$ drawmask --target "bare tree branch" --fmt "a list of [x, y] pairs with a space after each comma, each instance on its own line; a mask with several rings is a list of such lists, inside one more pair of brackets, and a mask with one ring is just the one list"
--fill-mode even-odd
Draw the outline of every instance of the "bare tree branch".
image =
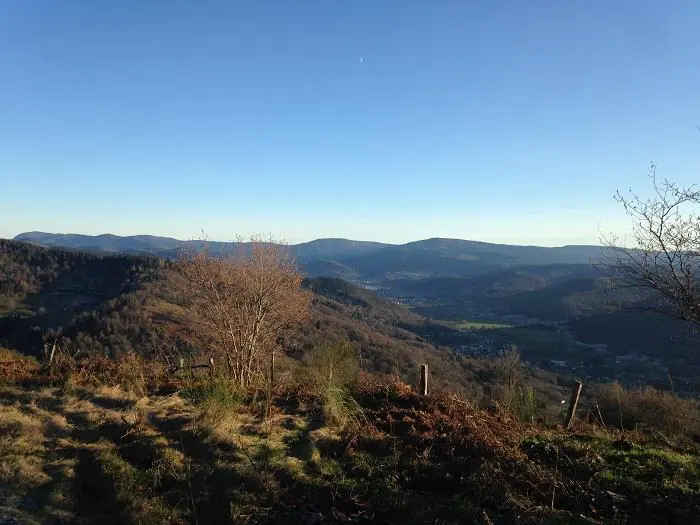
[[208, 342], [211, 352], [221, 357], [226, 364], [229, 377], [243, 387], [250, 386], [264, 378], [281, 332], [287, 327], [307, 319], [310, 295], [301, 288], [303, 278], [285, 246], [274, 243], [272, 239], [255, 236], [246, 244], [239, 239], [228, 253], [215, 256], [211, 254], [206, 243], [204, 249], [197, 253], [183, 255], [179, 267], [189, 286], [192, 316]]
[[653, 189], [653, 196], [644, 200], [630, 189], [627, 197], [618, 191], [615, 197], [633, 222], [633, 247], [621, 247], [618, 238], [614, 236], [601, 236], [602, 244], [608, 248], [608, 253], [602, 264], [618, 287], [629, 287], [648, 292], [648, 298], [656, 303], [647, 305], [647, 309], [690, 322], [694, 327], [700, 327], [700, 298], [698, 284], [700, 265], [700, 218], [696, 210], [700, 204], [700, 191], [695, 186], [683, 187], [666, 179], [659, 181], [656, 175], [656, 166], [651, 164], [649, 174]]

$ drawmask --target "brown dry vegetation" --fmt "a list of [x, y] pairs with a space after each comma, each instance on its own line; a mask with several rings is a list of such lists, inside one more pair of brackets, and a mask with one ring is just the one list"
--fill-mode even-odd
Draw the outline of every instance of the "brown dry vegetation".
[[[106, 304], [123, 315], [86, 314], [75, 323], [73, 340], [55, 334], [41, 364], [10, 352], [0, 352], [0, 395], [0, 523], [252, 523], [688, 523], [700, 514], [700, 465], [694, 422], [700, 419], [697, 404], [654, 391], [628, 391], [615, 387], [589, 392], [585, 404], [589, 414], [571, 430], [535, 423], [540, 402], [515, 351], [489, 364], [438, 350], [410, 328], [416, 319], [351, 289], [321, 282], [327, 295], [316, 295], [312, 325], [288, 326], [304, 319], [308, 295], [300, 289], [301, 277], [278, 250], [258, 241], [246, 255], [230, 260], [196, 256], [178, 268], [156, 269], [167, 277]], [[178, 367], [185, 350], [211, 350], [224, 364], [199, 374], [188, 364]], [[431, 365], [431, 396], [418, 396], [409, 385], [422, 361]], [[278, 359], [272, 375], [271, 356], [279, 346], [286, 348], [289, 357]], [[107, 357], [104, 340], [122, 349]], [[153, 332], [151, 323], [166, 329]]]
[[35, 375], [39, 368], [38, 362], [34, 359], [5, 348], [0, 347], [0, 381], [6, 381], [15, 382], [27, 379]]
[[599, 410], [598, 416], [605, 424], [628, 430], [640, 429], [659, 432], [672, 438], [685, 436], [694, 439], [700, 440], [700, 403], [695, 399], [688, 399], [680, 398], [671, 392], [658, 390], [651, 387], [645, 387], [634, 389], [626, 388], [616, 382], [610, 385], [600, 385], [595, 390], [595, 410]]
[[522, 422], [505, 411], [484, 411], [452, 393], [422, 397], [400, 380], [382, 379], [363, 373], [348, 387], [360, 407], [362, 420], [341, 427], [327, 414], [324, 396], [309, 383], [299, 385], [290, 380], [275, 388], [271, 410], [255, 391], [233, 389], [230, 381], [206, 376], [169, 378], [158, 371], [159, 367], [131, 355], [111, 364], [90, 360], [37, 373], [34, 377], [6, 382], [0, 393], [0, 518], [25, 523], [629, 523], [689, 523], [700, 513], [700, 456], [693, 442], [636, 430], [631, 432], [582, 424], [572, 431]]

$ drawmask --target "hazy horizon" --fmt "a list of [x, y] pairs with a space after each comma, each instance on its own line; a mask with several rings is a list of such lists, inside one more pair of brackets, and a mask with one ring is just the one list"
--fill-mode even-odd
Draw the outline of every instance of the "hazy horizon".
[[[416, 238], [401, 242], [393, 242], [379, 241], [369, 238], [351, 238], [340, 236], [333, 236], [308, 239], [294, 241], [273, 236], [272, 240], [292, 245], [301, 244], [322, 240], [341, 240], [353, 242], [366, 242], [390, 245], [403, 245], [427, 240], [436, 239], [466, 241], [473, 241], [494, 244], [504, 244], [518, 246], [531, 246], [548, 248], [552, 248], [568, 246], [602, 246], [600, 242], [590, 243], [581, 243], [552, 245], [496, 242], [487, 240], [468, 238], [435, 236], [431, 237]], [[97, 234], [86, 234], [78, 232], [57, 232], [42, 230], [33, 230], [29, 231], [19, 232], [14, 235], [0, 238], [13, 239], [22, 234], [35, 233], [53, 235], [74, 235], [94, 237], [105, 236], [110, 235], [125, 238], [134, 237], [152, 237], [170, 239], [180, 241], [197, 241], [202, 240], [202, 236], [194, 236], [190, 238], [181, 238], [156, 234], [158, 233], [141, 233], [125, 235], [119, 235], [109, 232], [105, 232]], [[211, 236], [207, 236], [207, 240], [215, 242], [235, 242], [234, 237], [226, 238], [211, 238]], [[243, 240], [247, 240], [244, 235]]]
[[[294, 219], [280, 220], [278, 224], [271, 221], [259, 221], [263, 226], [249, 225], [242, 228], [227, 228], [209, 223], [215, 228], [187, 227], [195, 222], [185, 218], [181, 228], [172, 228], [172, 221], [148, 230], [121, 227], [109, 230], [88, 226], [78, 229], [52, 229], [33, 222], [34, 228], [5, 230], [0, 224], [0, 238], [11, 239], [22, 233], [33, 232], [85, 235], [92, 236], [110, 234], [124, 237], [146, 235], [184, 240], [200, 239], [203, 230], [212, 241], [227, 242], [238, 236], [248, 237], [258, 234], [270, 235], [275, 238], [294, 244], [329, 238], [399, 244], [434, 238], [469, 240], [498, 244], [527, 245], [550, 247], [569, 245], [599, 245], [601, 241], [601, 232], [607, 235], [611, 232], [629, 234], [629, 221], [619, 216], [604, 222], [592, 214], [590, 224], [583, 221], [577, 226], [572, 227], [569, 235], [557, 236], [541, 236], [551, 218], [544, 216], [521, 217], [517, 224], [510, 225], [498, 214], [488, 217], [484, 216], [455, 219], [455, 225], [432, 229], [433, 222], [429, 219], [409, 219], [398, 221], [358, 220], [350, 227], [340, 227], [337, 232], [331, 228], [306, 228], [307, 231], [316, 229], [320, 233], [299, 233], [305, 228], [290, 228], [289, 224], [294, 223]], [[532, 233], [518, 236], [517, 232], [530, 229]], [[479, 227], [468, 228], [469, 223]]]
[[456, 238], [511, 244], [550, 246], [599, 243], [600, 231], [626, 233], [630, 225], [612, 195], [631, 186], [644, 196], [649, 161], [657, 162], [659, 175], [688, 186], [700, 170], [697, 93], [700, 77], [700, 43], [695, 36], [700, 3], [686, 0], [665, 4], [635, 1], [507, 2], [326, 2], [238, 3], [216, 0], [208, 4], [124, 1], [112, 3], [5, 0], [0, 9], [0, 101], [0, 184], [6, 197], [0, 210], [0, 237], [33, 230], [130, 235], [146, 232], [183, 239], [196, 237], [203, 228], [213, 240], [265, 231], [294, 243], [318, 238], [339, 237], [397, 243], [433, 237]]

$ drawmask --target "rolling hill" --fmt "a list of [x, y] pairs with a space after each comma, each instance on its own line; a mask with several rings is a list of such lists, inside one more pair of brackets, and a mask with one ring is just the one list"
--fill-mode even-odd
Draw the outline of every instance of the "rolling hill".
[[[196, 355], [201, 347], [195, 332], [191, 329], [180, 294], [179, 275], [170, 261], [154, 257], [102, 254], [66, 251], [60, 248], [44, 248], [21, 242], [0, 240], [0, 344], [39, 357], [46, 342], [61, 338], [77, 352], [114, 356], [131, 350], [149, 357], [166, 348]], [[307, 351], [324, 342], [345, 339], [355, 343], [367, 371], [398, 375], [412, 382], [417, 376], [420, 363], [428, 363], [435, 374], [435, 385], [448, 389], [463, 390], [473, 388], [474, 371], [484, 367], [451, 351], [444, 343], [471, 342], [472, 335], [427, 320], [394, 303], [384, 300], [367, 290], [337, 278], [310, 278], [303, 283], [313, 294], [311, 323], [291, 329], [282, 337], [285, 350], [291, 357], [302, 358]]]
[[[377, 281], [389, 281], [402, 278], [459, 277], [474, 277], [501, 269], [524, 265], [585, 264], [601, 256], [601, 248], [594, 246], [566, 246], [558, 248], [547, 248], [531, 246], [515, 246], [454, 239], [430, 239], [398, 245], [340, 239], [320, 239], [290, 246], [291, 251], [310, 276], [335, 276]], [[56, 246], [100, 252], [115, 252], [148, 254], [163, 257], [175, 257], [180, 250], [196, 248], [201, 245], [201, 241], [184, 241], [162, 237], [144, 236], [121, 237], [113, 235], [90, 236], [30, 232], [17, 235], [14, 240], [29, 242], [43, 246]], [[210, 247], [214, 253], [230, 248], [230, 243], [211, 242]]]
[[[681, 323], [650, 322], [647, 315], [625, 309], [639, 302], [641, 296], [628, 290], [609, 290], [607, 276], [589, 264], [587, 259], [601, 253], [601, 247], [572, 246], [553, 248], [502, 245], [447, 239], [431, 239], [403, 245], [358, 242], [341, 239], [323, 239], [291, 247], [309, 278], [307, 284], [317, 294], [314, 309], [317, 322], [296, 333], [300, 347], [310, 348], [327, 336], [349, 338], [361, 346], [364, 358], [377, 370], [387, 371], [398, 368], [403, 373], [414, 374], [416, 363], [438, 347], [448, 347], [476, 355], [493, 354], [506, 343], [521, 346], [525, 358], [548, 370], [563, 371], [552, 360], [594, 376], [667, 384], [669, 371], [679, 377], [691, 378], [700, 368], [700, 358], [689, 350], [693, 342]], [[175, 254], [180, 248], [197, 248], [196, 240], [191, 243], [155, 237], [65, 236], [32, 233], [19, 236], [31, 243], [4, 241], [5, 245], [25, 246], [20, 272], [6, 270], [8, 275], [66, 267], [74, 263], [44, 261], [42, 253], [62, 253], [58, 259], [74, 257], [63, 250], [30, 251], [31, 244], [69, 244], [73, 250], [88, 246], [94, 248], [93, 253], [76, 255], [90, 261], [127, 260], [119, 254], [146, 251]], [[53, 329], [76, 313], [69, 304], [63, 313], [43, 304], [51, 298], [59, 307], [70, 295], [77, 306], [94, 310], [100, 301], [125, 301], [115, 292], [115, 283], [132, 279], [122, 270], [114, 269], [109, 286], [94, 294], [90, 289], [89, 272], [78, 272], [46, 282], [24, 299], [0, 297], [0, 304], [12, 304], [15, 313], [42, 305], [48, 316], [36, 319], [42, 327]], [[145, 272], [158, 282], [165, 299], [154, 299], [153, 284], [146, 292], [140, 288], [134, 294], [149, 305], [149, 322], [162, 323], [170, 331], [176, 324], [170, 315], [178, 310], [175, 297], [166, 289], [168, 258], [137, 257], [133, 260], [158, 260], [161, 266]], [[151, 326], [137, 324], [140, 336], [130, 336], [141, 344], [151, 336]], [[34, 321], [24, 320], [26, 327], [21, 332], [36, 342], [41, 332], [32, 329]], [[625, 355], [635, 355], [635, 366], [626, 366], [618, 360]], [[608, 349], [606, 354], [594, 354], [588, 345], [602, 345]], [[377, 290], [382, 298], [349, 282]], [[226, 249], [225, 243], [214, 243], [213, 251]], [[628, 337], [631, 329], [648, 336]], [[485, 333], [478, 330], [481, 325], [496, 328]], [[107, 308], [123, 310], [121, 303]], [[542, 324], [543, 330], [526, 326]], [[140, 269], [134, 275], [144, 280]], [[594, 360], [597, 364], [592, 370], [588, 365]], [[102, 326], [96, 333], [109, 332]]]
[[436, 300], [458, 301], [510, 296], [522, 293], [533, 292], [574, 280], [586, 280], [592, 283], [603, 276], [599, 270], [586, 264], [546, 264], [541, 265], [526, 265], [496, 270], [473, 278], [453, 277], [431, 277], [423, 279], [401, 279], [392, 281], [390, 286], [405, 293]]

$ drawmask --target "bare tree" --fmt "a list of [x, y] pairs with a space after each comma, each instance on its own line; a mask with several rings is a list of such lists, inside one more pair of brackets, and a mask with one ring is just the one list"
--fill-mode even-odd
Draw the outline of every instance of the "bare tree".
[[700, 258], [700, 218], [697, 213], [697, 208], [700, 203], [700, 192], [694, 186], [684, 187], [666, 180], [659, 181], [656, 176], [656, 166], [652, 163], [649, 173], [653, 188], [652, 196], [644, 200], [630, 189], [629, 196], [624, 196], [618, 191], [615, 197], [623, 206], [627, 215], [633, 220], [633, 247], [620, 247], [619, 237], [602, 237], [602, 243], [607, 249], [607, 254], [601, 264], [611, 276], [616, 286], [635, 288], [649, 293], [650, 309], [675, 318], [688, 321], [696, 328], [700, 327], [700, 290], [698, 286]]
[[202, 251], [181, 257], [180, 267], [188, 286], [191, 311], [212, 353], [221, 359], [229, 377], [244, 388], [265, 381], [279, 336], [284, 328], [307, 319], [310, 300], [309, 294], [301, 288], [303, 277], [297, 268], [286, 247], [260, 236], [253, 236], [248, 243], [237, 242], [229, 253], [213, 255], [206, 244]]

